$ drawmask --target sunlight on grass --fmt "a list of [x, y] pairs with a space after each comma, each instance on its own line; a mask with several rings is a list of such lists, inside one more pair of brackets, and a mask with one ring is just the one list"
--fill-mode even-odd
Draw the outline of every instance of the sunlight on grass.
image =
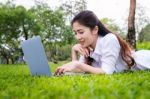
[[[142, 99], [149, 99], [150, 95], [150, 78], [150, 71], [141, 71], [131, 72], [121, 73], [110, 75], [95, 75], [91, 74], [81, 75], [66, 76], [48, 77], [40, 76], [42, 77], [36, 76], [30, 76], [29, 70], [27, 66], [25, 65], [0, 65], [0, 71], [1, 69], [0, 76], [0, 98], [11, 98], [16, 99], [20, 98], [22, 99], [31, 98], [35, 98], [40, 99], [38, 98], [63, 99], [88, 99], [95, 98], [100, 99], [98, 98], [109, 99]], [[57, 66], [61, 66], [64, 62], [62, 62], [57, 64], [49, 63], [51, 67], [52, 71], [54, 71]]]

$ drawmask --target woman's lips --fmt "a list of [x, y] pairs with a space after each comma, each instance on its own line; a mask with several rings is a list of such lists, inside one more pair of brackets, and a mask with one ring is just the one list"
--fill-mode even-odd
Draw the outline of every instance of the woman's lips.
[[84, 42], [82, 41], [79, 42], [81, 43], [79, 44], [84, 45]]

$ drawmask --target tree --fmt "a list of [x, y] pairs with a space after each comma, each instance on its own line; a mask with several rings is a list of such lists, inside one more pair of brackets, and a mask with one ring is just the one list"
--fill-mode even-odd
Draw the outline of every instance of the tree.
[[63, 32], [64, 34], [65, 23], [64, 14], [61, 9], [57, 9], [53, 10], [47, 5], [43, 3], [38, 2], [38, 5], [34, 8], [32, 8], [32, 9], [37, 17], [37, 21], [40, 23], [41, 27], [42, 28], [40, 32], [41, 32], [40, 36], [42, 37], [42, 41], [46, 49], [47, 54], [50, 61], [52, 61], [57, 60], [55, 56], [57, 55], [58, 51], [58, 47], [60, 43], [58, 42], [62, 42], [64, 37]]
[[127, 43], [128, 41], [132, 48], [133, 47], [135, 50], [136, 48], [136, 38], [135, 25], [135, 14], [136, 4], [136, 0], [130, 0], [130, 7], [128, 21], [128, 33], [126, 39], [127, 39]]
[[16, 57], [13, 57], [17, 54], [14, 55], [15, 50], [18, 48], [18, 39], [17, 41], [20, 32], [19, 27], [19, 21], [17, 19], [20, 17], [15, 14], [15, 9], [14, 5], [6, 4], [8, 5], [1, 5], [0, 8], [0, 20], [1, 18], [0, 23], [0, 49], [1, 49], [0, 51], [0, 55], [3, 60], [2, 61], [4, 60], [6, 62], [3, 62], [8, 64], [10, 59], [12, 62], [10, 63], [14, 63], [14, 58]]
[[30, 37], [32, 37], [34, 35], [38, 35], [40, 31], [40, 24], [39, 26], [37, 19], [36, 21], [36, 17], [32, 11], [33, 10], [28, 9], [30, 10], [27, 10], [23, 7], [21, 6], [17, 6], [16, 9], [16, 13], [18, 17], [19, 15], [18, 21], [19, 19], [20, 25], [20, 27], [19, 27], [21, 31], [21, 37], [22, 35], [25, 39], [26, 40]]
[[86, 0], [67, 0], [63, 3], [62, 4], [61, 9], [63, 9], [65, 13], [67, 19], [66, 20], [70, 22], [72, 20], [73, 16], [80, 12], [81, 11], [88, 9], [87, 8], [87, 4]]
[[103, 21], [101, 22], [113, 32], [119, 32], [120, 34], [121, 31], [119, 27], [120, 26], [116, 26], [118, 25], [114, 23], [114, 20], [108, 18], [104, 18], [100, 20]]
[[102, 21], [101, 22], [109, 29], [113, 32], [118, 34], [122, 37], [125, 38], [125, 34], [121, 31], [120, 27], [116, 24], [115, 24], [114, 20], [108, 18], [104, 18], [100, 20]]
[[150, 41], [150, 24], [147, 25], [143, 28], [139, 34], [139, 39], [140, 37], [139, 41], [141, 42], [146, 41]]
[[[145, 8], [141, 5], [139, 4], [137, 4], [137, 8], [135, 18], [135, 23], [137, 38], [138, 36], [137, 40], [141, 40], [139, 41], [142, 42], [142, 38], [143, 39], [141, 35], [143, 34], [139, 34], [144, 32], [140, 32], [142, 31], [140, 30], [144, 31], [141, 29], [143, 28], [148, 24], [150, 23], [150, 18], [149, 20], [148, 16], [146, 16]], [[146, 35], [145, 32], [143, 35]], [[139, 35], [140, 35], [140, 36], [139, 37]]]
[[1, 4], [0, 7], [0, 40], [0, 49], [1, 47], [0, 54], [2, 59], [7, 61], [3, 62], [9, 64], [11, 59], [11, 63], [15, 63], [15, 62], [20, 55], [21, 51], [19, 47], [20, 43], [19, 37], [25, 37], [25, 39], [28, 39], [29, 35], [30, 37], [37, 34], [38, 34], [39, 28], [37, 24], [36, 23], [35, 16], [28, 10], [27, 10], [22, 6], [16, 6], [10, 3], [5, 4]]
[[64, 43], [62, 45], [72, 44], [76, 42], [74, 37], [74, 33], [73, 33], [70, 25], [68, 25], [70, 26], [66, 25], [63, 30], [62, 37], [62, 41], [60, 42]]

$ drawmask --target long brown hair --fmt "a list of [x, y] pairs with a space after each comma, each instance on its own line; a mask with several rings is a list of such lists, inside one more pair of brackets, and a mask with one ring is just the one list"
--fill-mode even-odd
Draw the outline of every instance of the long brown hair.
[[[83, 25], [90, 28], [91, 30], [95, 28], [95, 26], [98, 26], [98, 35], [103, 36], [107, 35], [109, 33], [113, 33], [110, 30], [105, 27], [97, 17], [92, 11], [84, 10], [86, 11], [83, 11], [76, 15], [71, 22], [72, 26], [74, 22], [78, 22]], [[130, 46], [126, 43], [127, 42], [123, 40], [118, 34], [114, 33], [112, 34], [115, 34], [118, 40], [121, 47], [121, 51], [120, 51], [122, 59], [124, 60], [129, 67], [130, 69], [135, 63], [135, 62], [132, 56], [131, 55], [131, 50]], [[90, 57], [89, 57], [87, 58], [86, 59], [86, 63], [90, 65], [91, 65], [91, 64], [93, 61], [94, 60]]]

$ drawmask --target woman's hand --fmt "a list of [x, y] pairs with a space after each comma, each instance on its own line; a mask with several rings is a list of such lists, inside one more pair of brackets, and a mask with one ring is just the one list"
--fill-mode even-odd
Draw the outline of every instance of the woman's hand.
[[89, 65], [82, 63], [81, 63], [78, 61], [72, 61], [72, 62], [65, 64], [62, 66], [57, 68], [55, 72], [55, 75], [60, 75], [66, 72], [84, 72], [82, 71], [95, 74], [103, 74], [107, 73], [100, 68], [94, 67], [93, 67]]
[[78, 68], [78, 64], [79, 65], [81, 64], [77, 61], [73, 61], [71, 62], [70, 62], [66, 64], [65, 64], [62, 66], [57, 68], [55, 72], [55, 75], [60, 75], [66, 72], [80, 72], [82, 71]]
[[78, 52], [82, 55], [86, 57], [90, 56], [89, 55], [89, 51], [88, 48], [84, 48], [80, 45], [82, 44], [75, 44], [72, 48], [72, 52]]

